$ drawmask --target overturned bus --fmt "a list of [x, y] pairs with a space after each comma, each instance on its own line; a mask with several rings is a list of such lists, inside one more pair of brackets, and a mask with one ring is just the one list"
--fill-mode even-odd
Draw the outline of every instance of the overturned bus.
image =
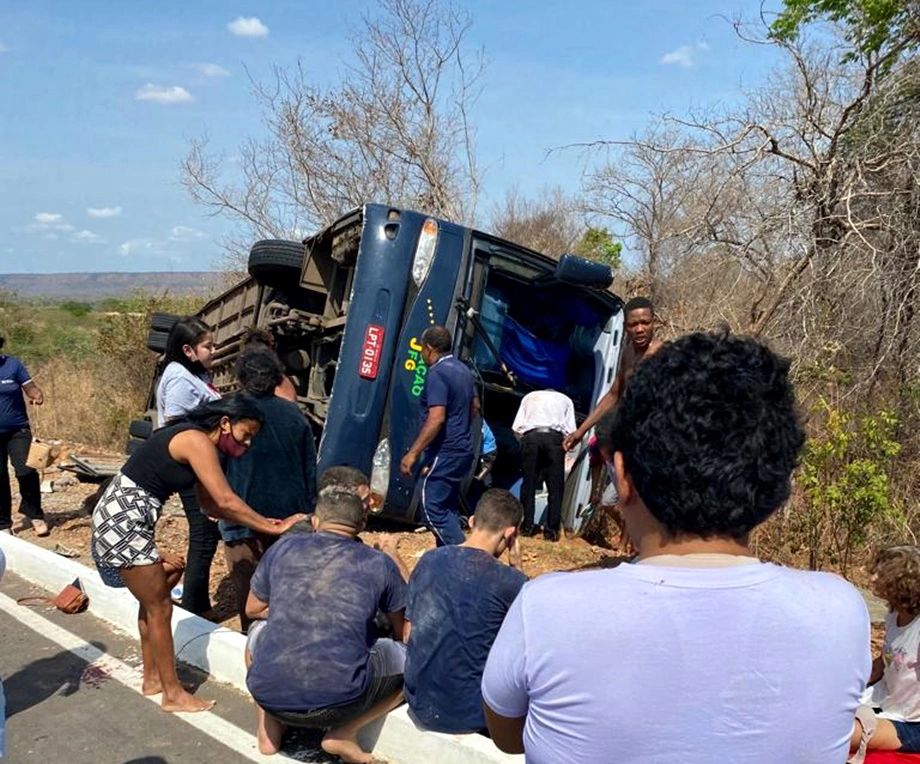
[[[499, 449], [493, 473], [494, 484], [510, 488], [519, 478], [519, 449], [511, 427], [521, 399], [530, 390], [553, 388], [570, 395], [581, 420], [614, 379], [623, 332], [622, 302], [607, 290], [613, 278], [608, 266], [565, 254], [557, 260], [483, 232], [404, 209], [368, 203], [301, 243], [275, 240], [257, 242], [249, 253], [249, 277], [205, 305], [197, 315], [215, 331], [214, 385], [224, 393], [234, 388], [233, 367], [248, 328], [266, 328], [275, 338], [275, 348], [296, 388], [299, 404], [318, 436], [319, 470], [338, 464], [351, 465], [370, 475], [373, 492], [383, 498], [383, 516], [414, 523], [418, 504], [414, 482], [400, 475], [399, 462], [416, 435], [424, 415], [419, 402], [427, 373], [420, 354], [419, 338], [427, 325], [444, 324], [453, 334], [455, 355], [469, 365], [478, 380], [483, 416], [495, 434]], [[563, 512], [564, 527], [578, 531], [590, 493], [590, 476], [584, 451], [569, 463]], [[168, 331], [168, 317], [158, 316], [151, 329], [150, 348], [162, 351]]]

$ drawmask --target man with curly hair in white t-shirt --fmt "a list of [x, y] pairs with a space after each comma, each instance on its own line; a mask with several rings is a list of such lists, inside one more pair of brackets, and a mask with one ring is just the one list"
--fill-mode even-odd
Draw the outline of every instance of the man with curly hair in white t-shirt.
[[526, 753], [529, 764], [614, 761], [620, 764], [743, 762], [749, 764], [841, 764], [847, 757], [854, 714], [869, 673], [869, 619], [862, 597], [848, 582], [831, 574], [794, 570], [758, 560], [749, 547], [750, 534], [789, 498], [791, 475], [804, 440], [785, 361], [754, 340], [712, 334], [692, 334], [668, 344], [636, 368], [610, 428], [600, 428], [614, 463], [627, 532], [638, 550], [638, 559], [612, 569], [545, 575], [526, 584], [509, 611], [488, 658], [482, 684], [488, 728], [499, 749]]

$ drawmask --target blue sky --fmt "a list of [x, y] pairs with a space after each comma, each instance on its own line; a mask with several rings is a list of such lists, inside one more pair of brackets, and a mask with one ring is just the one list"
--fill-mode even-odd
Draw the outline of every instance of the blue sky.
[[[268, 1], [246, 4], [213, 1], [141, 3], [39, 1], [0, 4], [0, 272], [141, 271], [202, 270], [217, 267], [221, 253], [218, 240], [233, 224], [207, 216], [181, 187], [179, 166], [193, 138], [208, 134], [212, 148], [231, 158], [243, 138], [260, 136], [259, 112], [248, 79], [265, 80], [272, 65], [290, 66], [300, 58], [309, 74], [322, 84], [337, 80], [349, 51], [348, 33], [374, 5], [367, 2]], [[546, 2], [542, 0], [489, 2], [464, 2], [473, 18], [471, 44], [484, 47], [488, 63], [475, 116], [486, 212], [512, 185], [529, 195], [550, 184], [577, 191], [584, 163], [576, 152], [546, 154], [548, 148], [600, 138], [624, 138], [643, 128], [657, 111], [684, 112], [688, 107], [732, 103], [767, 77], [774, 62], [767, 48], [742, 45], [724, 17], [757, 16], [760, 0], [677, 0]]]

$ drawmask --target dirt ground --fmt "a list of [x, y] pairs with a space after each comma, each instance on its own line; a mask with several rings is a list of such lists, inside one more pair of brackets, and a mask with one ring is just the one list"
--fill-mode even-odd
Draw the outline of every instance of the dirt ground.
[[[83, 564], [93, 567], [90, 551], [90, 519], [83, 503], [97, 491], [98, 484], [77, 482], [71, 474], [53, 467], [43, 472], [43, 483], [51, 482], [55, 490], [42, 496], [43, 508], [51, 530], [50, 536], [40, 539], [30, 529], [21, 533], [19, 537], [60, 553], [77, 553], [76, 559]], [[593, 543], [581, 538], [568, 538], [556, 543], [547, 542], [540, 537], [521, 539], [524, 572], [531, 577], [549, 572], [613, 566], [626, 559], [615, 551], [616, 531], [603, 526], [588, 535]], [[385, 536], [395, 537], [399, 555], [411, 571], [425, 552], [435, 547], [433, 536], [426, 530], [401, 529], [397, 524], [372, 521], [372, 525], [361, 536], [365, 543], [375, 544]], [[234, 586], [229, 577], [221, 544], [211, 567], [210, 586], [216, 622], [239, 631], [240, 623], [234, 608], [235, 598]], [[187, 542], [187, 523], [179, 498], [174, 496], [165, 504], [157, 530], [157, 544], [167, 551], [185, 555]], [[873, 654], [877, 654], [883, 637], [883, 628], [874, 624], [872, 634]], [[19, 500], [16, 482], [11, 471], [10, 476], [13, 491], [14, 515]], [[861, 584], [863, 576], [857, 575], [854, 583]]]

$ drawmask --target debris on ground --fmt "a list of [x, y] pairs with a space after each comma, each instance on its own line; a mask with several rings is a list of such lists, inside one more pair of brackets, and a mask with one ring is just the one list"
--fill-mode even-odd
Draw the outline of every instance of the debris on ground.
[[80, 552], [72, 549], [62, 544], [58, 543], [53, 546], [52, 551], [63, 557], [73, 559], [81, 556]]

